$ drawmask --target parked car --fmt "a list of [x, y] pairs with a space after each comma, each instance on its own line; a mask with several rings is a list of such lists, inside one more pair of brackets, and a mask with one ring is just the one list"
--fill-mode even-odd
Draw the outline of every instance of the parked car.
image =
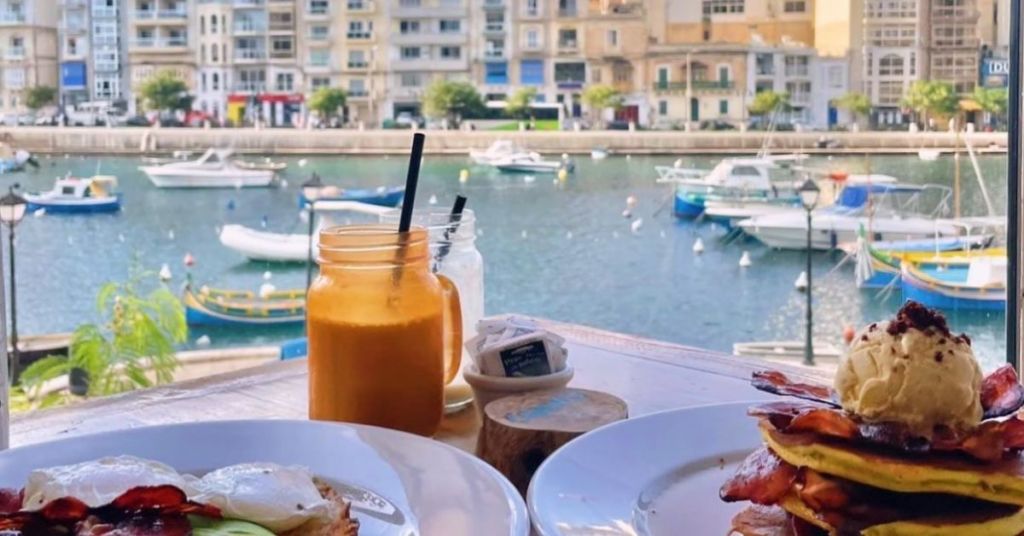
[[147, 127], [152, 125], [151, 121], [145, 116], [141, 115], [135, 115], [133, 116], [128, 116], [119, 121], [118, 124], [122, 126], [135, 127]]
[[727, 121], [715, 119], [717, 120], [706, 120], [700, 123], [699, 128], [702, 130], [718, 131], [735, 130], [736, 126]]
[[11, 114], [4, 116], [3, 123], [7, 126], [25, 126], [34, 124], [35, 118], [30, 114]]
[[394, 121], [400, 128], [415, 128], [422, 127], [424, 123], [422, 118], [414, 116], [409, 112], [400, 112], [396, 117]]
[[54, 114], [46, 114], [36, 117], [33, 125], [40, 126], [56, 126], [61, 124], [61, 116]]

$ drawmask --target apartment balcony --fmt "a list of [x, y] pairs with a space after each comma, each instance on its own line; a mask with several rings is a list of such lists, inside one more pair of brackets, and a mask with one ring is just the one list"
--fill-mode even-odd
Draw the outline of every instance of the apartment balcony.
[[558, 10], [558, 17], [563, 18], [574, 18], [579, 16], [579, 12], [578, 8], [574, 7], [560, 7]]
[[26, 56], [26, 52], [24, 47], [13, 47], [7, 49], [4, 54], [4, 59], [11, 61], [17, 61], [24, 60]]
[[241, 9], [246, 9], [259, 8], [263, 7], [265, 3], [264, 0], [233, 0], [232, 4], [234, 8]]
[[136, 10], [134, 13], [134, 19], [137, 21], [144, 21], [148, 23], [160, 23], [183, 24], [187, 23], [187, 12], [181, 8], [174, 10]]
[[352, 98], [365, 98], [369, 96], [368, 90], [364, 89], [350, 89], [346, 91], [347, 97]]
[[558, 53], [577, 53], [579, 50], [578, 41], [572, 40], [574, 41], [558, 41]]
[[233, 27], [234, 34], [239, 35], [245, 35], [262, 34], [266, 32], [267, 28], [266, 24], [249, 21], [236, 21]]
[[[694, 80], [692, 83], [692, 92], [697, 93], [718, 93], [729, 92], [735, 89], [735, 83], [731, 80]], [[687, 88], [687, 82], [674, 82], [658, 81], [653, 84], [654, 91], [661, 93], [685, 92]]]
[[102, 6], [94, 4], [91, 11], [93, 19], [108, 19], [117, 18], [119, 14], [117, 6]]
[[485, 50], [483, 54], [484, 59], [489, 60], [494, 60], [505, 59], [506, 55], [504, 49], [492, 49], [490, 50]]
[[972, 37], [968, 37], [966, 38], [942, 39], [934, 39], [932, 43], [932, 48], [939, 49], [966, 49], [964, 48], [976, 49], [980, 47], [980, 39]]
[[26, 16], [24, 12], [20, 11], [5, 11], [0, 14], [0, 25], [23, 24], [26, 22]]
[[951, 6], [949, 7], [933, 7], [931, 14], [931, 18], [933, 22], [941, 20], [945, 22], [953, 20], [957, 20], [966, 24], [974, 24], [980, 17], [980, 12], [972, 7], [962, 6]]
[[371, 40], [373, 36], [371, 31], [350, 31], [346, 33], [346, 39], [353, 41], [367, 41]]
[[92, 44], [97, 47], [109, 46], [110, 47], [117, 47], [119, 43], [118, 35], [103, 34], [105, 35], [92, 35]]
[[306, 20], [311, 21], [325, 21], [329, 19], [331, 14], [329, 8], [327, 9], [319, 9], [315, 10], [307, 11], [305, 15]]
[[104, 62], [94, 62], [93, 67], [94, 71], [98, 73], [116, 73], [120, 71], [119, 62], [112, 62], [106, 61]]
[[462, 6], [432, 6], [417, 4], [404, 4], [400, 2], [393, 6], [392, 15], [399, 18], [461, 18], [467, 15], [468, 9]]
[[186, 49], [188, 44], [186, 38], [166, 38], [160, 39], [148, 37], [146, 38], [137, 38], [131, 42], [131, 48], [141, 51], [150, 52], [177, 52], [181, 49]]
[[83, 8], [87, 6], [87, 0], [61, 0], [61, 4], [64, 8], [66, 10]]
[[809, 77], [809, 70], [805, 65], [800, 67], [793, 68], [789, 67], [785, 68], [784, 75], [787, 77], [797, 77], [804, 78]]
[[352, 70], [367, 70], [369, 67], [369, 62], [364, 60], [362, 61], [349, 61], [346, 63], [347, 69]]
[[506, 32], [506, 25], [503, 23], [487, 23], [484, 28], [483, 32], [485, 36], [494, 37], [503, 37]]
[[253, 82], [240, 82], [234, 85], [234, 91], [239, 93], [254, 94], [266, 92], [267, 87], [265, 83]]
[[391, 35], [390, 42], [396, 45], [436, 45], [465, 44], [468, 37], [466, 33], [458, 32], [418, 32], [414, 33], [400, 33]]
[[269, 54], [269, 59], [272, 61], [288, 61], [292, 62], [296, 59], [296, 55], [294, 51], [271, 51]]
[[257, 49], [236, 49], [233, 56], [235, 61], [241, 63], [256, 63], [265, 61], [267, 57], [267, 54], [265, 50]]
[[806, 105], [810, 104], [811, 100], [811, 94], [806, 92], [800, 93], [793, 92], [789, 94], [789, 98], [790, 104], [795, 105]]
[[67, 35], [80, 35], [88, 32], [88, 26], [83, 20], [76, 20], [74, 21], [66, 21], [61, 24], [60, 28], [63, 33]]
[[494, 11], [498, 11], [506, 9], [506, 0], [484, 0], [483, 7], [485, 10]]
[[404, 59], [392, 60], [391, 65], [391, 70], [395, 72], [418, 71], [463, 71], [469, 68], [467, 60], [463, 59], [452, 60], [448, 59], [423, 58], [417, 59]]

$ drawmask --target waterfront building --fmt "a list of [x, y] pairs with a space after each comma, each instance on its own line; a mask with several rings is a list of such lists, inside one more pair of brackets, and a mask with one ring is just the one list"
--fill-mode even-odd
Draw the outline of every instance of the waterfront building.
[[[815, 0], [701, 0], [698, 10], [698, 2], [681, 0], [664, 0], [667, 4], [664, 43], [750, 43], [754, 40], [770, 45], [786, 43], [801, 43], [809, 46], [815, 43]], [[823, 6], [829, 5], [827, 0]]]
[[231, 120], [240, 124], [246, 102], [243, 98], [243, 106], [231, 108], [229, 97], [233, 89], [238, 90], [236, 66], [244, 69], [232, 56], [234, 36], [244, 37], [256, 28], [245, 23], [245, 19], [235, 21], [233, 16], [234, 2], [230, 0], [200, 0], [194, 8], [194, 22], [191, 26], [192, 32], [196, 37], [195, 57], [197, 68], [197, 76], [196, 97], [193, 106], [216, 120]]
[[[130, 89], [132, 96], [128, 103], [130, 112], [142, 112], [143, 108], [138, 91], [142, 83], [158, 71], [169, 71], [182, 80], [194, 92], [196, 88], [196, 50], [194, 40], [189, 31], [190, 21], [190, 4], [195, 4], [198, 0], [126, 0], [128, 28], [128, 64]], [[260, 0], [236, 0], [236, 2], [254, 2]]]
[[91, 58], [90, 15], [92, 0], [58, 0], [57, 4], [59, 21], [58, 26], [60, 70], [59, 79], [59, 102], [63, 105], [74, 105], [91, 99], [91, 93], [89, 83], [90, 78], [87, 74]]
[[957, 0], [953, 2], [946, 0], [932, 0], [925, 5], [928, 11], [929, 41], [928, 57], [929, 61], [928, 79], [950, 82], [958, 93], [965, 94], [971, 93], [977, 84], [979, 68], [979, 52], [980, 48], [979, 27], [980, 13], [978, 7], [980, 0]]
[[589, 0], [588, 17], [581, 28], [584, 32], [584, 56], [588, 64], [590, 83], [610, 85], [623, 96], [623, 104], [617, 111], [606, 111], [608, 116], [604, 118], [624, 123], [649, 124], [651, 112], [649, 95], [652, 87], [647, 71], [648, 63], [646, 59], [649, 52], [648, 28], [649, 22], [644, 3], [637, 0]]
[[648, 56], [648, 70], [652, 75], [650, 96], [653, 110], [653, 125], [664, 128], [686, 128], [688, 121], [692, 127], [705, 121], [718, 121], [738, 125], [747, 121], [747, 106], [753, 94], [749, 83], [757, 73], [774, 75], [774, 64], [762, 65], [759, 69], [750, 64], [751, 49], [748, 45], [724, 43], [697, 46], [673, 44], [651, 44]]
[[24, 98], [25, 90], [37, 86], [57, 87], [58, 61], [57, 17], [56, 0], [0, 0], [0, 73], [0, 115], [6, 116], [25, 112]]
[[60, 105], [65, 106], [74, 106], [87, 101], [114, 103], [124, 103], [128, 86], [127, 82], [128, 70], [124, 67], [127, 59], [125, 0], [58, 0], [57, 4], [59, 23], [58, 27], [59, 41], [58, 47], [60, 62], [59, 85]]

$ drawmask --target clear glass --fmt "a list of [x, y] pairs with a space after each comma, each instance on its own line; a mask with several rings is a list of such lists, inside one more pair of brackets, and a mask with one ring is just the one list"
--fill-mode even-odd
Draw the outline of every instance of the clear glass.
[[401, 236], [393, 225], [354, 225], [328, 228], [320, 232], [319, 247], [320, 274], [309, 288], [307, 322], [309, 365], [309, 414], [312, 419], [352, 422], [381, 426], [429, 436], [439, 430], [444, 404], [444, 388], [458, 372], [462, 337], [458, 293], [448, 278], [433, 275], [426, 230], [418, 227]]
[[[414, 212], [413, 225], [428, 229], [432, 271], [449, 278], [458, 290], [461, 305], [463, 342], [475, 336], [477, 322], [484, 316], [484, 274], [483, 259], [476, 247], [475, 216], [472, 210], [464, 210], [457, 225], [452, 225], [450, 211], [440, 208], [432, 208]], [[461, 370], [445, 391], [445, 404], [447, 412], [457, 411], [468, 406], [472, 399], [472, 391], [466, 383]], [[397, 210], [382, 216], [381, 221], [386, 224], [396, 224], [401, 212]], [[464, 347], [461, 363], [463, 368], [471, 359]]]

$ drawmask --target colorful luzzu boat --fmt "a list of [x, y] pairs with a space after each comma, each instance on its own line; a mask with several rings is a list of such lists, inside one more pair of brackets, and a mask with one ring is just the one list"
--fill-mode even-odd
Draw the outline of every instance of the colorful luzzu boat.
[[905, 261], [901, 264], [901, 285], [904, 300], [915, 300], [929, 307], [950, 310], [988, 310], [1005, 311], [1007, 291], [1006, 280], [1007, 259], [1005, 249], [1001, 255], [975, 256], [963, 261], [935, 265], [931, 266]]
[[198, 326], [259, 326], [297, 324], [303, 323], [305, 319], [305, 289], [269, 292], [260, 296], [253, 292], [212, 289], [205, 286], [196, 291], [187, 286], [183, 299], [186, 310], [186, 319], [189, 325]]
[[887, 287], [900, 276], [902, 262], [906, 261], [928, 268], [958, 262], [967, 262], [972, 257], [1005, 255], [1005, 248], [975, 249], [984, 247], [993, 240], [991, 235], [968, 237], [946, 237], [927, 240], [918, 240], [868, 243], [862, 239], [857, 251], [858, 263], [857, 283], [859, 288], [874, 289]]

